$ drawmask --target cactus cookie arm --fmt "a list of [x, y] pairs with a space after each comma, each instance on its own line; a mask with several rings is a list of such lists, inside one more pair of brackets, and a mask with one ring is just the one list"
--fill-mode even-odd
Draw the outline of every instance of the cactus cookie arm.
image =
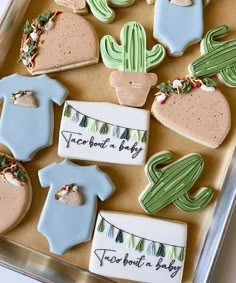
[[232, 67], [222, 70], [219, 74], [220, 79], [222, 80], [228, 85], [232, 87], [236, 87], [236, 66], [232, 66]]
[[118, 45], [114, 39], [111, 36], [107, 35], [101, 39], [100, 45], [101, 55], [104, 64], [109, 68], [121, 70], [123, 69], [122, 60], [122, 46]]
[[159, 178], [161, 177], [162, 173], [155, 168], [159, 165], [164, 164], [165, 164], [173, 160], [173, 154], [168, 151], [163, 151], [155, 155], [150, 159], [145, 167], [145, 171], [150, 182], [152, 183], [156, 183]]
[[222, 25], [220, 26], [215, 28], [209, 31], [206, 35], [202, 41], [202, 46], [203, 50], [201, 50], [205, 53], [207, 53], [215, 49], [220, 47], [220, 46], [224, 44], [224, 42], [218, 42], [213, 39], [224, 35], [227, 34], [229, 29], [228, 26], [224, 25]]
[[112, 22], [115, 16], [114, 12], [113, 11], [108, 5], [108, 0], [86, 0], [87, 4], [88, 4], [93, 15], [99, 20], [106, 23]]
[[172, 202], [176, 205], [175, 206], [182, 210], [186, 212], [192, 212], [197, 211], [205, 207], [211, 200], [213, 196], [213, 192], [212, 189], [204, 187], [205, 188], [202, 188], [200, 192], [194, 197], [189, 196], [188, 193], [186, 193], [174, 201]]
[[166, 55], [166, 52], [163, 46], [159, 44], [158, 44], [154, 46], [151, 51], [147, 50], [146, 53], [146, 71], [148, 71], [153, 68], [154, 68], [160, 64], [164, 59]]

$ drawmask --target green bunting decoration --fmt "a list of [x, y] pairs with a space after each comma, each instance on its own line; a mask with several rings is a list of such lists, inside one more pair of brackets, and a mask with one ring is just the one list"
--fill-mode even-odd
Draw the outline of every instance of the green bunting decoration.
[[142, 252], [144, 249], [144, 239], [142, 238], [140, 238], [135, 248], [136, 251]]
[[161, 243], [159, 243], [159, 247], [157, 252], [156, 255], [156, 256], [161, 257], [165, 257], [165, 248], [163, 244]]
[[128, 142], [129, 138], [129, 130], [127, 127], [122, 134], [120, 138], [121, 139], [126, 139]]
[[104, 226], [103, 219], [102, 217], [97, 227], [97, 231], [99, 232], [103, 232], [104, 230]]
[[171, 246], [169, 246], [167, 254], [167, 257], [172, 260], [176, 258], [175, 247]]
[[115, 240], [116, 243], [123, 243], [123, 237], [122, 230], [119, 229]]
[[[121, 126], [108, 123], [92, 117], [88, 116], [72, 107], [71, 105], [66, 102], [66, 106], [64, 108], [63, 116], [69, 118], [76, 124], [79, 120], [80, 115], [82, 118], [79, 124], [79, 126], [83, 128], [87, 128], [88, 126], [88, 131], [94, 133], [98, 131], [100, 135], [105, 135], [109, 134], [109, 130], [110, 130], [112, 137], [117, 138], [123, 139], [129, 141], [131, 135], [133, 143], [134, 142], [139, 142], [146, 143], [147, 141], [147, 131], [143, 130], [127, 128], [125, 128]], [[120, 133], [121, 129], [123, 131], [121, 135], [120, 137]], [[73, 114], [72, 116], [72, 112], [73, 110]], [[141, 141], [140, 139], [141, 136]]]
[[87, 117], [84, 115], [79, 125], [80, 125], [80, 127], [86, 128], [87, 126]]
[[132, 135], [132, 141], [138, 142], [139, 140], [139, 134], [137, 130], [134, 130], [133, 134]]
[[93, 132], [91, 133], [95, 133], [97, 130], [96, 120], [92, 119], [89, 124], [88, 127], [88, 131]]
[[103, 135], [107, 134], [108, 130], [108, 127], [106, 123], [103, 123], [99, 131], [100, 134]]
[[124, 243], [125, 246], [129, 248], [133, 248], [134, 247], [133, 238], [132, 234], [129, 234]]
[[178, 258], [178, 260], [182, 262], [184, 259], [184, 248], [181, 248]]
[[[165, 257], [171, 260], [175, 260], [177, 259], [182, 262], [184, 261], [185, 247], [178, 246], [174, 246], [167, 244], [153, 241], [144, 238], [140, 238], [138, 235], [132, 234], [117, 227], [113, 225], [105, 219], [100, 215], [100, 220], [97, 226], [97, 231], [101, 232], [105, 232], [106, 237], [112, 240], [114, 236], [114, 231], [117, 231], [115, 239], [115, 243], [123, 243], [125, 247], [132, 249], [140, 253], [144, 251], [144, 247], [146, 246], [146, 254], [150, 256]], [[155, 255], [155, 251], [158, 246], [156, 254]], [[178, 250], [178, 257], [176, 254]]]
[[64, 114], [64, 116], [69, 118], [71, 115], [71, 107], [67, 104], [64, 110], [63, 116]]
[[141, 139], [142, 144], [143, 143], [146, 143], [147, 141], [147, 131], [144, 131], [143, 135]]

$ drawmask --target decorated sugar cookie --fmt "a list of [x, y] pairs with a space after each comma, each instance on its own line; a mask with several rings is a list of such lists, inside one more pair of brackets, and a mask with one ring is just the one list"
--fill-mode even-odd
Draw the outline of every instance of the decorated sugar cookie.
[[165, 57], [165, 50], [162, 45], [158, 44], [153, 47], [151, 51], [147, 50], [146, 35], [145, 31], [141, 24], [137, 22], [129, 22], [123, 26], [120, 34], [121, 44], [116, 43], [112, 36], [107, 35], [103, 37], [100, 43], [101, 54], [104, 64], [109, 68], [114, 69], [118, 69], [118, 71], [113, 71], [110, 76], [110, 83], [112, 87], [115, 87], [118, 98], [120, 104], [129, 106], [140, 107], [144, 105], [148, 94], [150, 90], [157, 82], [157, 77], [155, 73], [147, 73], [147, 72], [161, 63]]
[[172, 81], [158, 85], [159, 91], [153, 103], [151, 111], [154, 117], [165, 126], [178, 133], [194, 141], [202, 144], [211, 148], [216, 148], [220, 146], [229, 132], [231, 124], [231, 114], [228, 102], [222, 93], [217, 89], [214, 81], [208, 78], [199, 79], [188, 76], [183, 79], [176, 79]]
[[96, 213], [97, 203], [97, 197], [103, 201], [110, 197], [116, 189], [109, 177], [96, 166], [80, 166], [68, 160], [61, 161], [63, 162], [50, 164], [39, 171], [39, 179], [42, 187], [51, 186], [39, 220], [38, 227], [38, 231], [46, 237], [49, 243], [50, 248], [50, 252], [61, 255], [73, 246], [83, 242], [89, 241], [93, 231]]
[[115, 12], [109, 7], [127, 7], [132, 5], [135, 1], [136, 0], [55, 0], [56, 3], [63, 6], [73, 9], [74, 12], [80, 14], [86, 14], [88, 11], [86, 3], [87, 3], [93, 15], [100, 21], [105, 23], [109, 23], [113, 21], [115, 17]]
[[207, 33], [201, 43], [201, 51], [202, 55], [191, 63], [189, 66], [189, 72], [194, 76], [201, 77], [208, 76], [217, 75], [221, 82], [231, 87], [236, 87], [236, 62], [235, 58], [236, 50], [236, 40], [221, 41], [216, 41], [215, 39], [223, 36], [228, 33], [229, 28], [225, 25], [222, 25], [211, 30]]
[[202, 172], [204, 165], [203, 158], [198, 154], [194, 153], [187, 155], [176, 161], [164, 167], [158, 168], [158, 167], [170, 162], [173, 160], [173, 155], [168, 151], [161, 151], [150, 158], [145, 167], [145, 172], [149, 181], [149, 183], [144, 192], [140, 195], [139, 200], [141, 206], [148, 214], [153, 214], [172, 203], [182, 210], [188, 212], [193, 212], [204, 208], [210, 201], [212, 199], [213, 193], [212, 189], [204, 187], [193, 196], [189, 196], [189, 192], [195, 183], [199, 178]]
[[65, 103], [60, 129], [58, 151], [58, 155], [68, 158], [89, 160], [125, 164], [136, 165], [145, 164], [149, 132], [149, 125], [150, 115], [148, 111], [127, 107], [117, 105], [109, 103], [93, 102], [84, 102], [67, 100]]
[[187, 47], [201, 40], [203, 31], [203, 1], [201, 0], [159, 0], [155, 2], [154, 19], [154, 25], [153, 32], [154, 38], [168, 48], [169, 54], [172, 56], [181, 56], [184, 52]]
[[26, 171], [21, 164], [20, 164], [11, 157], [1, 153], [0, 156], [0, 234], [5, 233], [13, 228], [20, 223], [30, 208], [32, 195], [32, 190], [30, 180], [28, 175]]
[[89, 269], [91, 272], [110, 277], [132, 280], [139, 282], [172, 283], [181, 283], [184, 266], [187, 240], [187, 226], [185, 223], [153, 218], [141, 215], [104, 211], [100, 211], [98, 215], [92, 246], [90, 258]]
[[[192, 5], [193, 0], [166, 0], [169, 1], [174, 4], [181, 6], [188, 6]], [[150, 5], [155, 3], [157, 1], [155, 0], [146, 0], [146, 2]], [[209, 0], [202, 0], [203, 4], [206, 5], [211, 1]]]
[[36, 77], [28, 77], [17, 74], [13, 74], [0, 80], [0, 98], [4, 99], [2, 115], [0, 121], [0, 141], [10, 149], [15, 159], [23, 161], [31, 160], [37, 151], [52, 144], [53, 132], [53, 102], [59, 105], [63, 103], [68, 94], [67, 90], [57, 81], [44, 75]]
[[53, 12], [49, 11], [42, 14], [31, 22], [27, 21], [25, 25], [21, 45], [19, 61], [23, 63], [32, 75], [42, 74], [60, 71], [77, 68], [98, 63], [99, 57], [99, 52], [98, 39], [95, 31], [89, 22], [81, 16], [63, 12]]
[[55, 1], [57, 4], [67, 8], [72, 9], [74, 13], [82, 14], [83, 15], [88, 13], [88, 9], [87, 7], [86, 0], [55, 0]]

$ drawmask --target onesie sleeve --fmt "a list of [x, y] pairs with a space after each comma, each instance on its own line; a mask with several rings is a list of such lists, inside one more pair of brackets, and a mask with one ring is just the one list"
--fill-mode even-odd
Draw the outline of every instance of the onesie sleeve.
[[49, 94], [50, 99], [56, 103], [56, 104], [61, 105], [62, 105], [65, 100], [66, 99], [68, 95], [68, 91], [61, 83], [54, 79], [49, 78], [47, 75], [44, 75], [43, 78], [45, 80], [45, 84], [46, 84], [48, 88]]
[[56, 163], [52, 163], [54, 164], [51, 164], [43, 168], [38, 171], [39, 180], [42, 187], [47, 187], [51, 185], [52, 175], [55, 169]]
[[8, 84], [12, 84], [14, 82], [11, 82], [12, 74], [11, 76], [5, 77], [1, 79], [0, 80], [0, 101], [2, 101], [4, 97], [4, 93], [7, 93], [6, 89], [6, 85]]
[[110, 197], [114, 192], [115, 191], [115, 187], [109, 176], [103, 172], [96, 166], [95, 165], [96, 175], [96, 193], [99, 198], [103, 201]]

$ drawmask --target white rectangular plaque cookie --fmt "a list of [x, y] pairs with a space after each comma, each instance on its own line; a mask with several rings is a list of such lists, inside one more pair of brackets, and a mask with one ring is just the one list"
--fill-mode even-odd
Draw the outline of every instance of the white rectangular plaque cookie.
[[147, 149], [149, 131], [150, 115], [149, 111], [122, 106], [109, 103], [97, 102], [86, 102], [67, 100], [65, 103], [60, 127], [58, 153], [60, 156], [68, 158], [106, 162], [122, 164], [138, 165], [145, 164]]
[[99, 211], [92, 246], [90, 258], [89, 269], [91, 272], [108, 277], [132, 280], [140, 282], [159, 283], [180, 283], [182, 279], [186, 251], [187, 231], [187, 224], [184, 223], [154, 218], [146, 216], [106, 211]]

